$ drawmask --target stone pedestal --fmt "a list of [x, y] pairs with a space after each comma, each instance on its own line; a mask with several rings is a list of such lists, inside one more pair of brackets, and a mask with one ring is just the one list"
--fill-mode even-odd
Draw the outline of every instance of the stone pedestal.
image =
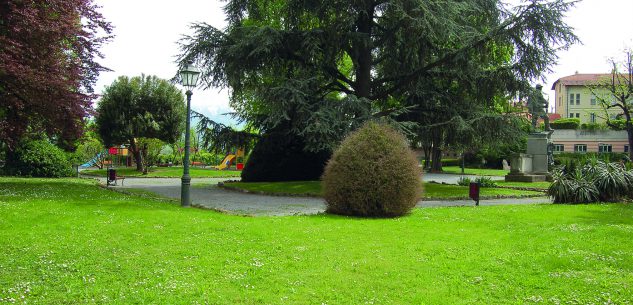
[[549, 178], [548, 165], [548, 146], [551, 141], [550, 137], [551, 133], [547, 132], [542, 132], [540, 133], [531, 133], [528, 137], [526, 154], [519, 154], [512, 159], [512, 168], [510, 174], [506, 175], [505, 180], [507, 181], [522, 182], [530, 182], [545, 181]]

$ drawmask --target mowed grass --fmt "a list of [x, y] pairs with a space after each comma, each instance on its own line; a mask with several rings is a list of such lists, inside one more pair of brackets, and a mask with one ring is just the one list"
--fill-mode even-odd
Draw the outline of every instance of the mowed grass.
[[[230, 188], [234, 188], [254, 192], [277, 195], [283, 194], [313, 196], [322, 196], [323, 194], [320, 181], [297, 181], [293, 182], [233, 182], [224, 184]], [[465, 186], [451, 185], [431, 183], [424, 183], [424, 188], [423, 199], [468, 199], [469, 187]], [[514, 197], [543, 196], [543, 193], [534, 191], [517, 190], [504, 188], [482, 188], [480, 196], [485, 198], [504, 197]]]
[[612, 303], [624, 304], [633, 299], [633, 244], [629, 241], [633, 230], [633, 207], [623, 204], [595, 205], [542, 205], [416, 209], [410, 216], [394, 219], [363, 219], [327, 215], [276, 217], [243, 217], [190, 208], [181, 208], [176, 204], [122, 194], [100, 188], [85, 180], [0, 179], [0, 302], [60, 304], [447, 304], [559, 303], [564, 304]]
[[[510, 170], [496, 169], [489, 169], [469, 168], [465, 168], [463, 172], [467, 175], [492, 176], [504, 176], [509, 174]], [[444, 173], [457, 174], [461, 174], [462, 172], [460, 166], [443, 166], [442, 168]]]
[[507, 187], [508, 187], [531, 188], [545, 190], [547, 190], [551, 184], [551, 182], [514, 182], [496, 181], [496, 182], [498, 186]]
[[[127, 168], [116, 168], [117, 175], [127, 177], [136, 177], [159, 178], [180, 178], [183, 174], [183, 167], [152, 167], [146, 176], [142, 174], [144, 173], [136, 171], [136, 168], [129, 167]], [[209, 167], [205, 168], [195, 167], [190, 167], [190, 176], [193, 178], [202, 178], [225, 177], [240, 177], [242, 171], [228, 170], [216, 170]], [[85, 170], [81, 172], [81, 174], [104, 177], [107, 175], [107, 169], [100, 169], [96, 170]]]

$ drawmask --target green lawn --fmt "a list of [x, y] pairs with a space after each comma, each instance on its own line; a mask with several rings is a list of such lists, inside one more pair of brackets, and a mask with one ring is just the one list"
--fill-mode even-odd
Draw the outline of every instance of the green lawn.
[[[498, 169], [487, 169], [469, 168], [465, 168], [465, 174], [468, 175], [492, 176], [506, 176], [509, 172], [508, 170]], [[443, 166], [442, 168], [444, 173], [457, 174], [461, 174], [461, 166]]]
[[593, 205], [543, 205], [415, 209], [412, 215], [396, 219], [361, 219], [326, 215], [277, 217], [240, 217], [192, 208], [180, 208], [177, 204], [121, 194], [93, 185], [91, 181], [0, 178], [0, 302], [59, 304], [435, 304], [500, 304], [515, 303], [592, 304], [625, 304], [633, 300], [633, 245], [630, 238], [633, 233], [633, 207], [625, 204]]
[[[298, 182], [260, 182], [254, 183], [236, 182], [226, 183], [227, 187], [251, 191], [272, 194], [286, 194], [312, 196], [322, 196], [321, 184], [320, 181], [300, 181]], [[432, 183], [425, 183], [423, 198], [430, 199], [467, 199], [469, 190], [467, 186], [448, 185]], [[482, 188], [480, 195], [485, 198], [498, 197], [496, 196], [511, 197], [540, 196], [545, 195], [540, 192], [508, 189], [504, 188]]]
[[551, 184], [551, 182], [512, 182], [498, 181], [496, 182], [498, 186], [509, 187], [529, 188], [540, 189], [544, 190], [548, 189]]
[[[135, 168], [117, 168], [117, 174], [126, 177], [168, 178], [178, 178], [182, 177], [183, 169], [182, 167], [155, 167], [150, 169], [148, 175], [143, 175], [142, 172], [138, 172]], [[216, 170], [209, 167], [205, 168], [194, 167], [190, 167], [190, 176], [193, 178], [202, 178], [225, 177], [240, 177], [242, 171], [226, 170]], [[91, 175], [105, 177], [107, 173], [107, 169], [103, 169], [99, 170], [85, 170], [80, 173], [86, 175]]]

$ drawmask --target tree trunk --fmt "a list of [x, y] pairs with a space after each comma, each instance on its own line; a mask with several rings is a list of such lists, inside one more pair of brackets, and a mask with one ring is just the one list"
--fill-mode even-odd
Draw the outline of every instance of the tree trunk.
[[423, 147], [424, 155], [424, 164], [423, 168], [426, 169], [430, 169], [431, 165], [431, 152], [432, 146], [428, 145], [424, 145]]
[[369, 99], [371, 96], [371, 84], [372, 60], [372, 48], [373, 50], [372, 39], [373, 17], [375, 8], [373, 2], [369, 1], [364, 12], [360, 12], [357, 20], [356, 21], [357, 32], [360, 37], [356, 37], [352, 43], [353, 59], [355, 66], [355, 90], [356, 96]]
[[432, 165], [431, 172], [442, 172], [442, 165], [441, 161], [442, 155], [442, 149], [438, 146], [434, 146], [432, 150]]
[[626, 128], [628, 137], [629, 151], [628, 150], [630, 160], [633, 160], [633, 123], [629, 121], [627, 121], [626, 124]]
[[130, 150], [131, 150], [135, 160], [136, 164], [136, 170], [140, 172], [144, 172], [143, 160], [141, 150], [137, 145], [135, 139], [131, 139], [130, 142]]

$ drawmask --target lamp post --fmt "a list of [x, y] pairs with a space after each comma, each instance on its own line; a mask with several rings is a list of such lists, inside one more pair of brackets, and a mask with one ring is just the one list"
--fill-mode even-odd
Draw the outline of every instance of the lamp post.
[[192, 89], [196, 86], [200, 72], [194, 65], [190, 63], [184, 69], [180, 71], [182, 85], [187, 88], [186, 94], [187, 98], [186, 123], [185, 140], [185, 151], [183, 169], [183, 175], [181, 179], [181, 207], [187, 207], [191, 205], [190, 189], [191, 179], [189, 172], [190, 137], [190, 117]]

